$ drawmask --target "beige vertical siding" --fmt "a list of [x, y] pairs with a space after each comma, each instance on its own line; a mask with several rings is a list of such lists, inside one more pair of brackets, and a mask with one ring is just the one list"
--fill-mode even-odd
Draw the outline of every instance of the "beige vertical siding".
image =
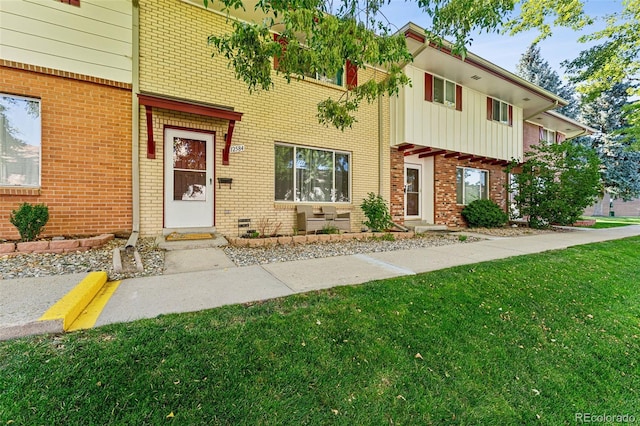
[[111, 80], [126, 83], [132, 83], [132, 0], [82, 0], [79, 7], [51, 0], [9, 0], [0, 2], [0, 58], [7, 60]]
[[398, 98], [392, 101], [392, 109], [391, 116], [394, 122], [393, 137], [393, 145], [405, 142], [494, 158], [508, 160], [522, 157], [523, 144], [522, 109], [513, 106], [513, 125], [511, 126], [486, 119], [486, 95], [465, 87], [462, 88], [463, 102], [461, 111], [424, 100], [424, 71], [412, 66], [406, 66], [405, 71], [412, 81], [412, 87], [406, 87], [402, 89]]

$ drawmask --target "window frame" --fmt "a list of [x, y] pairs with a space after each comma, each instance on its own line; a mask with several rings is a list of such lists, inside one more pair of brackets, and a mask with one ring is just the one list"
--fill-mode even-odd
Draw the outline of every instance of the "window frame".
[[324, 74], [316, 72], [303, 75], [306, 78], [310, 78], [324, 84], [329, 84], [337, 86], [342, 88], [346, 88], [345, 87], [346, 63], [341, 70], [339, 70], [333, 78], [328, 77]]
[[[437, 103], [453, 110], [460, 112], [463, 110], [463, 90], [461, 85], [457, 84], [453, 81], [424, 71], [424, 100], [431, 103]], [[442, 102], [438, 101], [434, 101], [435, 84], [434, 83], [435, 79], [442, 80]], [[449, 94], [453, 96], [453, 101], [449, 100], [446, 92], [448, 87], [452, 89]]]
[[[37, 116], [38, 134], [39, 138], [37, 146], [37, 182], [32, 184], [13, 184], [1, 181], [5, 179], [2, 175], [6, 166], [3, 163], [2, 157], [0, 154], [0, 187], [5, 188], [28, 189], [36, 189], [41, 187], [42, 183], [42, 100], [39, 98], [17, 95], [1, 92], [0, 93], [0, 98], [13, 98], [11, 99], [32, 102], [36, 102], [38, 107]], [[0, 152], [4, 151], [5, 148], [1, 145], [4, 138], [0, 142]], [[21, 133], [23, 130], [18, 129]], [[0, 132], [4, 131], [0, 128]]]
[[[432, 94], [432, 102], [440, 104], [450, 108], [455, 108], [457, 95], [456, 83], [452, 81], [445, 78], [433, 75]], [[438, 84], [438, 80], [442, 86], [440, 90], [442, 91], [442, 99], [438, 100], [436, 96], [436, 92]], [[449, 95], [453, 95], [453, 101], [449, 100]]]
[[[325, 84], [330, 84], [347, 90], [351, 90], [358, 86], [358, 66], [348, 59], [346, 59], [340, 72], [336, 73], [335, 78], [327, 78], [326, 76], [316, 72], [305, 75], [301, 75], [298, 77], [303, 78], [308, 77]], [[280, 44], [283, 53], [287, 51], [288, 39], [278, 33], [273, 33], [273, 40]], [[275, 70], [279, 70], [279, 56], [273, 56], [273, 67]], [[333, 82], [339, 79], [339, 83]]]
[[[466, 190], [465, 191], [466, 185], [464, 184], [465, 172], [467, 170], [471, 170], [485, 175], [484, 185], [481, 189], [480, 198], [477, 199], [490, 199], [489, 186], [489, 179], [490, 177], [489, 170], [460, 166], [456, 166], [456, 204], [458, 205], [465, 206], [471, 203], [467, 201]], [[458, 183], [458, 175], [460, 170], [462, 170], [462, 186], [461, 184], [462, 192], [461, 197], [459, 197], [458, 191], [460, 186]], [[461, 198], [461, 202], [459, 202], [459, 198]]]
[[498, 106], [499, 117], [497, 119], [492, 112], [492, 120], [504, 124], [509, 124], [509, 104], [505, 102], [498, 99], [492, 98], [492, 111], [496, 111], [496, 102]]
[[[274, 147], [274, 202], [291, 203], [297, 203], [301, 204], [308, 203], [336, 203], [351, 204], [353, 195], [352, 188], [352, 181], [353, 153], [349, 151], [316, 147], [279, 142], [275, 142]], [[318, 151], [326, 153], [331, 153], [331, 179], [330, 200], [302, 200], [301, 193], [302, 189], [298, 184], [298, 172], [297, 161], [298, 149], [302, 149]], [[292, 148], [293, 164], [291, 168], [292, 178], [291, 180], [292, 188], [290, 188], [292, 195], [291, 199], [277, 199], [277, 179], [276, 166], [277, 156], [276, 151], [278, 147], [285, 147]], [[336, 175], [336, 155], [347, 156], [348, 189], [347, 200], [337, 200]]]
[[[495, 122], [507, 125], [512, 128], [513, 124], [513, 105], [510, 104], [499, 99], [494, 98], [490, 96], [486, 97], [487, 102], [487, 106], [486, 117], [488, 121], [495, 121]], [[498, 102], [498, 114], [494, 114], [495, 107], [493, 103]], [[506, 111], [506, 121], [503, 119]], [[501, 109], [504, 104], [505, 108]]]
[[553, 144], [557, 142], [557, 132], [554, 130], [549, 129], [542, 127], [540, 129], [540, 142], [543, 142], [547, 144]]

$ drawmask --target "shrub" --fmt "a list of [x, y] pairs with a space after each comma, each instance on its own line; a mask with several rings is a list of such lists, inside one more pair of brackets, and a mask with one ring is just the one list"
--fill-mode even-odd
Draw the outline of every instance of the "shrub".
[[480, 199], [472, 202], [463, 209], [461, 213], [464, 218], [470, 227], [499, 227], [505, 225], [508, 220], [508, 215], [493, 201], [486, 199]]
[[361, 207], [367, 219], [363, 224], [374, 232], [379, 232], [390, 228], [393, 223], [386, 203], [380, 195], [376, 195], [371, 191], [361, 204]]
[[17, 229], [23, 242], [34, 241], [40, 233], [41, 233], [49, 218], [48, 207], [43, 204], [32, 205], [28, 203], [23, 203], [18, 209], [11, 212], [10, 221]]
[[370, 238], [370, 240], [375, 241], [387, 241], [392, 242], [396, 241], [396, 240], [395, 236], [391, 233], [384, 233], [379, 236], [374, 236]]
[[[508, 188], [513, 195], [518, 216], [526, 218], [531, 228], [543, 228], [552, 224], [569, 225], [575, 222], [587, 207], [593, 203], [600, 191], [600, 164], [596, 153], [591, 149], [575, 144], [571, 140], [558, 144], [544, 144], [534, 145], [531, 151], [525, 155], [525, 163], [520, 167], [521, 171], [513, 175]], [[511, 174], [518, 165], [513, 164], [505, 170]]]
[[340, 229], [337, 227], [333, 225], [329, 224], [325, 224], [322, 229], [319, 233], [324, 234], [340, 234]]

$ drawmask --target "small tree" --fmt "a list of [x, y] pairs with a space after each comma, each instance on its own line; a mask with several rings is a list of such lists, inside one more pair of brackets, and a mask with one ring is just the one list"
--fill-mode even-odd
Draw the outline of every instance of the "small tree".
[[376, 195], [372, 192], [370, 192], [367, 198], [363, 200], [361, 207], [367, 219], [363, 224], [373, 231], [376, 232], [383, 231], [391, 227], [393, 223], [388, 208], [384, 199], [380, 195]]
[[[592, 204], [599, 193], [599, 161], [594, 151], [568, 141], [558, 144], [547, 144], [541, 143], [532, 147], [532, 151], [527, 153], [521, 172], [514, 175], [509, 185], [509, 189], [514, 195], [514, 199], [519, 216], [526, 218], [532, 228], [542, 228], [553, 224], [570, 225], [578, 219], [586, 207]], [[506, 170], [511, 173], [518, 166], [513, 164]]]
[[28, 203], [23, 203], [18, 209], [11, 212], [10, 221], [18, 230], [22, 241], [25, 242], [33, 241], [41, 233], [49, 218], [48, 207], [43, 204], [32, 205]]

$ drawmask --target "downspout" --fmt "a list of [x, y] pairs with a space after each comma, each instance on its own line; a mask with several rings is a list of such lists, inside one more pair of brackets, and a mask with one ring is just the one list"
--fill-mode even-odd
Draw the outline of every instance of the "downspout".
[[379, 153], [378, 157], [379, 175], [379, 183], [378, 193], [382, 196], [384, 192], [384, 153], [383, 149], [385, 148], [384, 140], [383, 121], [384, 116], [383, 111], [382, 95], [380, 94], [378, 97], [378, 147]]
[[135, 247], [138, 239], [140, 228], [140, 178], [139, 155], [139, 106], [138, 95], [140, 90], [139, 83], [139, 52], [140, 48], [139, 43], [139, 11], [138, 2], [134, 1], [132, 3], [132, 105], [132, 155], [131, 159], [132, 163], [132, 232], [126, 244], [126, 248]]

